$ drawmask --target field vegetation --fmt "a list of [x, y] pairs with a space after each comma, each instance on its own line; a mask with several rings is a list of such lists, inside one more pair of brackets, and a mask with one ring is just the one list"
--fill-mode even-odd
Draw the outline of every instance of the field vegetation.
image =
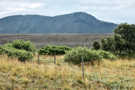
[[14, 41], [0, 46], [0, 90], [56, 90], [135, 90], [135, 57], [134, 59], [135, 53], [135, 42], [134, 44], [135, 38], [135, 25], [124, 24], [120, 24], [114, 31], [114, 35], [103, 39], [100, 41], [95, 41], [93, 44], [93, 48], [83, 47], [78, 47], [72, 48], [67, 46], [57, 45], [49, 45], [36, 49], [34, 44], [30, 41], [18, 40], [14, 40]]
[[58, 59], [57, 64], [53, 64], [53, 57], [46, 57], [46, 59], [43, 55], [41, 58], [42, 59], [42, 63], [41, 64], [37, 64], [35, 60], [35, 62], [28, 62], [22, 63], [18, 61], [18, 60], [14, 58], [14, 59], [9, 58], [5, 55], [6, 56], [0, 56], [0, 89], [3, 90], [56, 90], [60, 89], [65, 90], [134, 90], [135, 88], [135, 69], [134, 71], [135, 65], [135, 61], [134, 59], [130, 60], [124, 59], [126, 60], [120, 59], [114, 61], [106, 60], [102, 60], [102, 64], [92, 66], [88, 64], [86, 64], [84, 68], [85, 73], [85, 77], [83, 80], [82, 76], [81, 67], [77, 65], [68, 64], [63, 61], [63, 57], [59, 55]]

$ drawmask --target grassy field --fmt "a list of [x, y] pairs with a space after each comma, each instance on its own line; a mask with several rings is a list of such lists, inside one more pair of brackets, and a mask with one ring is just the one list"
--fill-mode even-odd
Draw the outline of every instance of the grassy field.
[[93, 41], [102, 39], [103, 38], [110, 36], [110, 34], [46, 34], [42, 35], [42, 34], [37, 35], [39, 34], [33, 35], [35, 34], [27, 35], [12, 35], [6, 34], [8, 35], [4, 34], [6, 35], [0, 35], [0, 44], [4, 44], [8, 42], [10, 42], [17, 39], [29, 40], [33, 42], [37, 47], [40, 47], [48, 44], [59, 45], [65, 45], [73, 47], [80, 46], [84, 46], [84, 45], [88, 47], [90, 47], [92, 45]]
[[41, 64], [37, 64], [37, 60], [36, 56], [34, 62], [29, 62], [23, 63], [19, 62], [15, 59], [8, 58], [7, 56], [0, 56], [0, 90], [135, 90], [135, 60], [115, 60], [117, 61], [104, 60], [99, 66], [97, 65], [93, 66], [89, 65], [85, 65], [84, 69], [85, 71], [85, 77], [83, 80], [82, 76], [82, 72], [81, 66], [77, 66], [65, 63], [63, 59], [63, 56], [57, 56], [57, 65], [53, 64], [53, 57], [46, 56], [42, 56], [40, 57], [41, 61]]

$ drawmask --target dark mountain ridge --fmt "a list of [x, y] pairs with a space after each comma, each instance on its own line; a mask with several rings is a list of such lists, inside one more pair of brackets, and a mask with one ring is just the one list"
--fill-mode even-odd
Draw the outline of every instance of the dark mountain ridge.
[[48, 16], [34, 15], [16, 15], [7, 17], [0, 19], [0, 33], [17, 34], [17, 33], [21, 34], [25, 34], [42, 33], [112, 33], [113, 29], [118, 25], [116, 24], [107, 22], [99, 20], [93, 16], [83, 12], [77, 12], [75, 13], [74, 13], [62, 15], [52, 17]]

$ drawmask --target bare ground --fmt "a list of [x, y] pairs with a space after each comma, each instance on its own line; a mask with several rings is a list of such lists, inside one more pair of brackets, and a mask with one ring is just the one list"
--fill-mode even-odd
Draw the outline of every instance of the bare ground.
[[21, 35], [11, 35], [7, 34], [3, 35], [1, 33], [0, 38], [0, 44], [4, 44], [5, 43], [10, 42], [17, 39], [29, 40], [33, 42], [37, 47], [39, 47], [50, 44], [57, 45], [65, 45], [73, 47], [78, 46], [84, 46], [91, 47], [91, 46], [93, 42], [93, 41], [102, 39], [103, 38], [110, 36], [112, 34], [43, 34], [45, 35], [39, 34], [35, 34], [23, 35], [19, 34]]

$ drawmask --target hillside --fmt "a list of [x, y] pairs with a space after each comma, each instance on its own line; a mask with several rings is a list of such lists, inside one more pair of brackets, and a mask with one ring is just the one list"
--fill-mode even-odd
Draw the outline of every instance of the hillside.
[[99, 20], [93, 16], [83, 12], [77, 12], [75, 13], [62, 15], [51, 17], [47, 16], [33, 15], [19, 15], [11, 16], [0, 19], [0, 33], [8, 33], [10, 34], [21, 33], [25, 34], [32, 33], [30, 34], [35, 33], [112, 33], [113, 29], [118, 25], [112, 23], [106, 22]]

